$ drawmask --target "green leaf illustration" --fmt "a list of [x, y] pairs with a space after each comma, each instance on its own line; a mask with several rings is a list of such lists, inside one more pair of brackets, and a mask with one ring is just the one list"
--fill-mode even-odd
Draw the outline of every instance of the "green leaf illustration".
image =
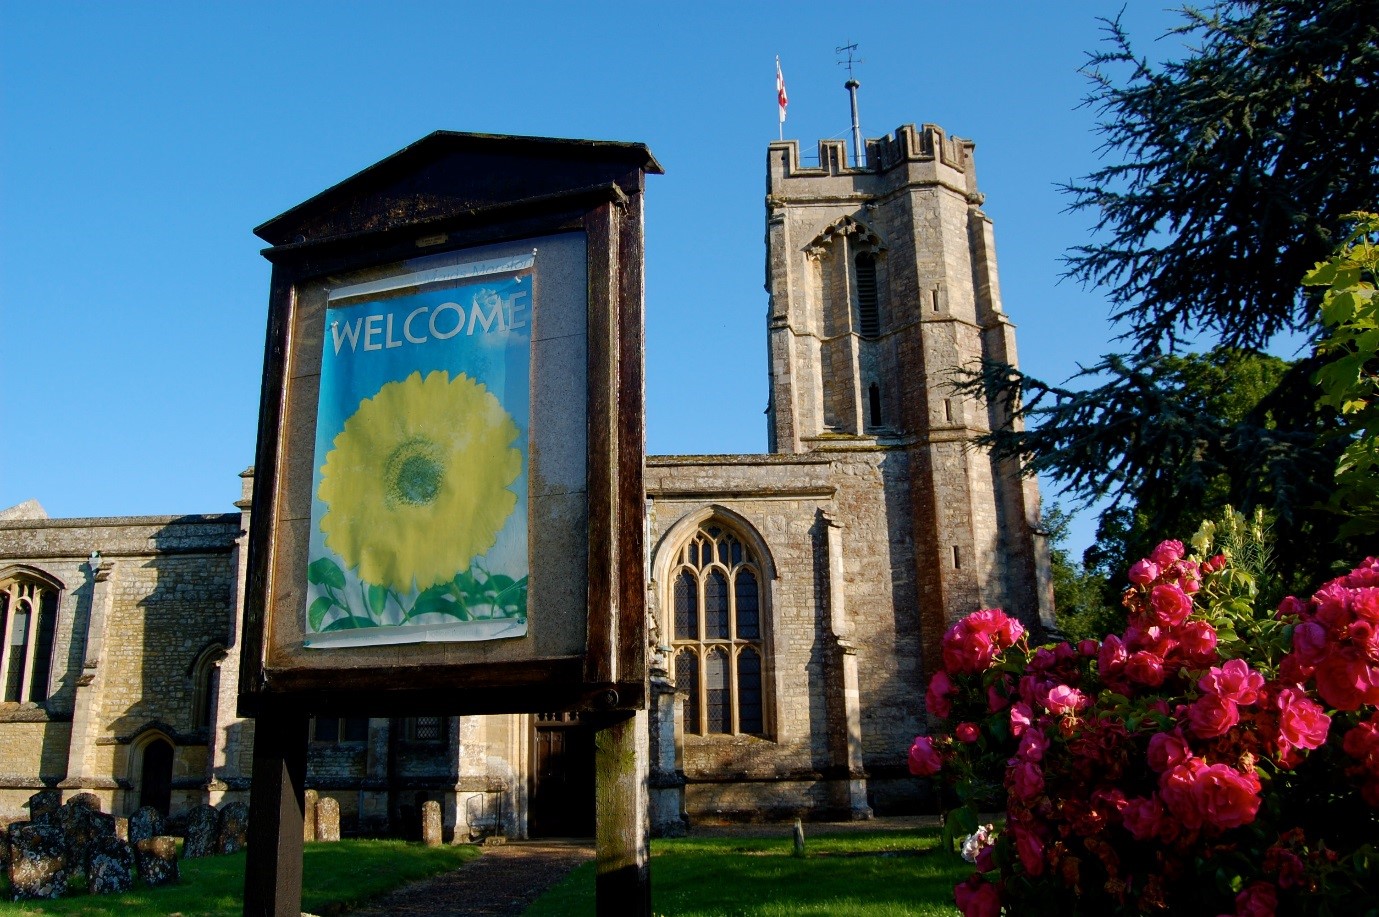
[[327, 586], [337, 589], [343, 589], [345, 585], [345, 577], [343, 572], [335, 562], [329, 558], [323, 557], [309, 564], [307, 571], [307, 578], [310, 583]]
[[321, 630], [321, 633], [360, 628], [372, 628], [380, 626], [370, 618], [351, 615], [345, 615], [333, 621]]
[[381, 621], [388, 600], [389, 592], [388, 587], [370, 584], [367, 593], [368, 604], [374, 618]]
[[326, 615], [335, 603], [327, 596], [319, 596], [311, 605], [308, 610], [308, 621], [309, 629], [314, 632], [321, 632], [322, 624]]
[[444, 584], [427, 589], [419, 594], [407, 616], [409, 618], [431, 613], [440, 613], [466, 620], [470, 620], [470, 615], [462, 603], [454, 600], [450, 584]]

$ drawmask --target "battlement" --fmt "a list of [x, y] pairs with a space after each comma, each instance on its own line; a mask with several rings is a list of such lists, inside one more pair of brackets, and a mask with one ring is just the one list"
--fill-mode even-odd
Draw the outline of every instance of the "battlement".
[[866, 140], [866, 163], [861, 165], [848, 163], [848, 142], [844, 140], [821, 140], [818, 145], [819, 166], [801, 166], [799, 155], [799, 142], [795, 140], [778, 141], [770, 144], [771, 156], [784, 152], [784, 178], [813, 178], [870, 173], [884, 173], [904, 163], [937, 162], [960, 172], [966, 172], [972, 167], [975, 142], [951, 136], [937, 125], [925, 124], [918, 128], [912, 123], [900, 127], [891, 135]]

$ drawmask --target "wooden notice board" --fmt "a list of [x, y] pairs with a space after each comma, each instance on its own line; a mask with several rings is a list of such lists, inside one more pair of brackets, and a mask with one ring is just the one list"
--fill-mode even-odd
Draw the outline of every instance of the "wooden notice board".
[[648, 150], [637, 144], [436, 132], [257, 228], [273, 266], [255, 481], [240, 695], [240, 713], [252, 716], [279, 705], [310, 714], [405, 715], [640, 709], [646, 704], [643, 464], [643, 193], [646, 174], [662, 171]]

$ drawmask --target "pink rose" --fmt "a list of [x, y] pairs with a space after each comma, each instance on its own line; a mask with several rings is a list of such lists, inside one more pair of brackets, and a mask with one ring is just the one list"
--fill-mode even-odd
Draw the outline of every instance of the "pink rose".
[[1020, 801], [1028, 802], [1039, 796], [1043, 792], [1045, 784], [1042, 772], [1038, 765], [1032, 761], [1017, 759], [1011, 759], [1015, 762], [1008, 767], [1006, 781], [1008, 788]]
[[1054, 713], [1064, 714], [1073, 713], [1086, 707], [1089, 702], [1081, 692], [1067, 685], [1061, 684], [1049, 690], [1047, 697], [1047, 708]]
[[1147, 585], [1157, 579], [1160, 573], [1159, 566], [1149, 559], [1142, 559], [1131, 566], [1127, 574], [1129, 581], [1138, 585]]
[[1177, 650], [1186, 663], [1196, 666], [1207, 665], [1216, 658], [1217, 635], [1215, 629], [1208, 622], [1189, 620], [1174, 631], [1174, 636], [1178, 643]]
[[1211, 667], [1198, 683], [1199, 688], [1204, 692], [1231, 700], [1238, 704], [1250, 705], [1256, 702], [1264, 682], [1262, 675], [1250, 669], [1247, 663], [1240, 659], [1232, 659], [1220, 667]]
[[1356, 588], [1352, 595], [1351, 607], [1357, 617], [1379, 625], [1379, 588], [1371, 587]]
[[998, 889], [987, 881], [979, 874], [975, 874], [954, 887], [954, 900], [964, 917], [1000, 917], [1001, 903]]
[[1033, 714], [1029, 705], [1021, 701], [1011, 705], [1009, 716], [1011, 734], [1016, 737], [1021, 736], [1032, 721]]
[[1026, 828], [1022, 825], [1016, 824], [1011, 829], [1014, 836], [1017, 853], [1026, 873], [1032, 876], [1039, 876], [1043, 874], [1045, 865], [1044, 854], [1044, 843], [1035, 832]]
[[934, 775], [942, 769], [943, 762], [942, 757], [928, 736], [917, 736], [910, 749], [908, 759], [909, 769], [912, 775], [924, 777]]
[[1164, 661], [1159, 655], [1142, 650], [1130, 654], [1125, 666], [1125, 675], [1134, 683], [1150, 687], [1156, 687], [1162, 684], [1165, 678]]
[[1353, 711], [1366, 704], [1379, 706], [1379, 667], [1372, 667], [1365, 660], [1358, 658], [1353, 649], [1331, 653], [1322, 665], [1318, 666], [1315, 673], [1317, 691], [1327, 703], [1342, 711]]
[[1379, 712], [1347, 731], [1344, 737], [1342, 746], [1344, 751], [1359, 762], [1371, 776], [1379, 777]]
[[980, 737], [980, 729], [974, 724], [970, 722], [961, 722], [955, 729], [954, 735], [960, 741], [966, 744], [976, 743]]
[[1010, 703], [1010, 699], [1006, 692], [1010, 690], [1010, 684], [1005, 684], [1004, 690], [996, 685], [989, 686], [987, 692], [988, 712], [995, 713], [1007, 707]]
[[1020, 623], [998, 609], [983, 609], [969, 615], [951, 627], [945, 634], [941, 642], [944, 665], [951, 672], [959, 674], [977, 673], [989, 668], [998, 652], [1013, 645], [1025, 632]]
[[1172, 628], [1184, 623], [1192, 612], [1192, 601], [1180, 586], [1172, 584], [1161, 584], [1153, 587], [1150, 594], [1151, 616], [1153, 620], [1162, 626]]
[[1237, 917], [1275, 917], [1277, 906], [1277, 895], [1273, 885], [1265, 882], [1257, 881], [1252, 883], [1236, 896], [1235, 903]]
[[1159, 778], [1159, 796], [1169, 813], [1186, 828], [1193, 830], [1202, 827], [1202, 814], [1195, 788], [1198, 774], [1208, 766], [1201, 758], [1190, 757], [1161, 774]]
[[1084, 639], [1079, 642], [1077, 647], [1079, 655], [1085, 658], [1094, 658], [1098, 656], [1100, 646], [1099, 642], [1093, 639]]
[[1128, 653], [1122, 641], [1118, 636], [1111, 634], [1104, 639], [1098, 657], [1098, 666], [1103, 677], [1112, 676], [1121, 670], [1128, 658]]
[[1161, 567], [1165, 567], [1183, 558], [1185, 551], [1183, 543], [1176, 540], [1164, 540], [1151, 553], [1149, 559], [1156, 563]]
[[1163, 839], [1161, 835], [1172, 824], [1167, 819], [1167, 813], [1158, 795], [1147, 798], [1130, 798], [1122, 811], [1122, 821], [1127, 831], [1138, 841], [1145, 841], [1157, 838]]
[[1310, 620], [1297, 624], [1293, 630], [1292, 639], [1294, 652], [1302, 664], [1315, 667], [1324, 657], [1327, 649], [1328, 639], [1326, 631], [1320, 624]]
[[952, 706], [950, 698], [957, 692], [957, 688], [953, 684], [945, 671], [940, 670], [931, 678], [926, 695], [926, 706], [930, 714], [940, 718], [947, 718], [951, 713]]
[[1225, 764], [1213, 764], [1200, 771], [1197, 775], [1195, 790], [1203, 821], [1207, 825], [1220, 829], [1229, 829], [1243, 826], [1254, 821], [1261, 801], [1258, 795], [1261, 787], [1258, 778], [1251, 774], [1243, 773]]
[[1290, 749], [1316, 749], [1325, 742], [1329, 728], [1330, 718], [1319, 705], [1310, 699], [1306, 693], [1294, 687], [1284, 687], [1274, 696], [1273, 705], [1278, 711], [1278, 733], [1276, 742], [1280, 752], [1285, 754]]
[[1239, 722], [1239, 714], [1237, 704], [1231, 699], [1211, 694], [1200, 696], [1188, 709], [1188, 718], [1192, 733], [1199, 738], [1213, 738], [1224, 734]]
[[1147, 759], [1150, 766], [1154, 771], [1161, 773], [1181, 763], [1191, 756], [1191, 750], [1180, 732], [1159, 732], [1151, 736], [1148, 744]]
[[1041, 761], [1051, 742], [1044, 733], [1038, 730], [1026, 730], [1015, 753], [1019, 759], [1027, 761]]

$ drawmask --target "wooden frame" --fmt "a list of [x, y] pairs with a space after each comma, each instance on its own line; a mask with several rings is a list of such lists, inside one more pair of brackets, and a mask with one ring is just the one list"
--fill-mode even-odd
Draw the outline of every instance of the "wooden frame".
[[[575, 709], [625, 711], [645, 708], [647, 690], [643, 502], [644, 467], [642, 201], [645, 174], [662, 170], [643, 146], [437, 132], [256, 229], [272, 246], [263, 252], [273, 264], [256, 470], [239, 699], [241, 715], [255, 715], [271, 707], [324, 715], [445, 715]], [[534, 639], [501, 646], [448, 643], [300, 652], [285, 621], [304, 614], [293, 577], [303, 577], [300, 506], [311, 481], [300, 473], [305, 434], [302, 357], [312, 346], [301, 341], [304, 311], [322, 286], [402, 268], [421, 259], [571, 235], [582, 237], [585, 251], [587, 444], [584, 531], [562, 533], [588, 546], [583, 594], [545, 612], [582, 618], [581, 639], [560, 641], [556, 651]], [[536, 387], [549, 382], [534, 374], [533, 402], [540, 397]]]

